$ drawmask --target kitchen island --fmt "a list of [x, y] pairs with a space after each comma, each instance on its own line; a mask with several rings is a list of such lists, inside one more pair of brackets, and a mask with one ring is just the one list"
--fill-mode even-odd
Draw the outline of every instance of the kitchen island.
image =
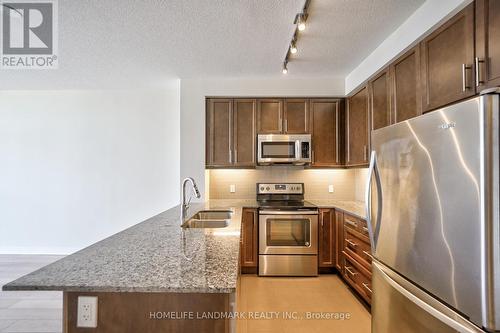
[[[192, 204], [188, 212], [188, 219], [199, 211], [209, 209], [229, 209], [234, 212], [226, 228], [182, 228], [180, 220], [180, 206], [175, 207], [40, 269], [3, 286], [3, 290], [63, 290], [63, 332], [157, 332], [161, 331], [174, 332], [200, 331], [207, 332], [233, 332], [235, 322], [232, 318], [218, 319], [206, 318], [221, 313], [229, 313], [236, 310], [236, 293], [238, 284], [241, 213], [243, 207], [256, 207], [254, 200], [212, 200], [204, 203]], [[77, 302], [79, 296], [98, 296], [97, 328], [77, 328]]]

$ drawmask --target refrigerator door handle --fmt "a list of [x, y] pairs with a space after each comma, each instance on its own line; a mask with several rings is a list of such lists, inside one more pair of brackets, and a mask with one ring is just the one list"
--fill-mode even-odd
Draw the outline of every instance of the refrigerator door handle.
[[[372, 254], [374, 254], [376, 248], [378, 237], [380, 230], [380, 225], [382, 206], [382, 191], [381, 184], [380, 175], [377, 163], [376, 152], [372, 150], [371, 154], [369, 167], [366, 187], [365, 198], [365, 205], [367, 224], [370, 241], [372, 250]], [[373, 225], [372, 216], [372, 201], [371, 196], [372, 188], [372, 176], [375, 175], [376, 188], [377, 192], [377, 212], [375, 221], [375, 225]]]
[[[435, 300], [430, 296], [425, 294], [425, 297], [423, 291], [419, 291], [423, 295], [419, 297], [410, 291], [401, 284], [396, 281], [386, 273], [384, 268], [379, 263], [374, 263], [377, 269], [378, 273], [384, 280], [386, 282], [403, 296], [420, 308], [449, 327], [462, 333], [485, 333], [481, 329], [477, 328], [458, 315], [450, 310], [446, 311], [451, 313], [447, 314], [439, 309], [445, 306]], [[435, 307], [424, 301], [424, 299], [429, 299], [435, 303]], [[402, 284], [406, 284], [409, 282], [405, 282]], [[451, 314], [454, 318], [450, 317]]]

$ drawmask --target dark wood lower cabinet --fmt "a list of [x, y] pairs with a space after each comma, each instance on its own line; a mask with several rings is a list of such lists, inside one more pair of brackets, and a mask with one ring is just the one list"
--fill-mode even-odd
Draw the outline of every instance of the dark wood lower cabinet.
[[[209, 293], [204, 293], [120, 292], [63, 292], [63, 333], [113, 333], [136, 332], [146, 333], [167, 332], [218, 332], [222, 333], [231, 332], [230, 328], [236, 324], [229, 319], [215, 319], [197, 318], [196, 314], [220, 312], [235, 311], [234, 302], [235, 294]], [[77, 305], [79, 296], [98, 296], [97, 328], [83, 328], [77, 327]], [[194, 313], [194, 319], [190, 319], [185, 311], [190, 311]], [[176, 316], [169, 320], [168, 315]]]
[[318, 257], [319, 263], [319, 268], [334, 268], [336, 265], [336, 239], [335, 230], [336, 232], [335, 223], [335, 211], [332, 209], [320, 209], [319, 214], [319, 250]]
[[344, 252], [343, 255], [345, 269], [344, 270], [343, 276], [346, 282], [369, 304], [371, 304], [372, 287], [371, 284], [371, 271], [362, 266], [353, 258], [348, 254]]
[[350, 214], [343, 213], [343, 245], [341, 253], [343, 265], [341, 273], [345, 280], [366, 302], [371, 303], [371, 249], [366, 221]]
[[344, 228], [344, 213], [341, 211], [335, 210], [335, 221], [336, 235], [335, 254], [336, 258], [335, 262], [335, 266], [340, 273], [343, 273], [344, 269], [344, 265], [342, 255], [343, 246], [344, 240], [344, 236], [343, 232]]
[[257, 209], [253, 208], [243, 208], [242, 212], [240, 248], [240, 253], [241, 273], [256, 273], [258, 265], [258, 218]]

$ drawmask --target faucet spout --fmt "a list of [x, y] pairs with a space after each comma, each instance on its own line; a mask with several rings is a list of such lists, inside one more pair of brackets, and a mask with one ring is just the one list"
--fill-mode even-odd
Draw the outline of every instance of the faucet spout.
[[201, 196], [196, 183], [194, 179], [192, 177], [188, 177], [183, 180], [182, 185], [182, 190], [181, 211], [181, 224], [184, 224], [187, 212], [191, 200], [191, 196], [187, 202], [186, 201], [186, 186], [188, 182], [192, 184], [192, 190], [193, 188], [196, 198], [200, 198]]

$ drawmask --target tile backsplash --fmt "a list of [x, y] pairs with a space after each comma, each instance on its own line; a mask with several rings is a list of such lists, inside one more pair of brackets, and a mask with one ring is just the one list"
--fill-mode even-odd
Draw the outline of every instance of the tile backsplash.
[[[256, 182], [300, 182], [305, 184], [305, 199], [321, 199], [354, 200], [362, 201], [364, 196], [364, 180], [366, 176], [366, 169], [305, 169], [301, 167], [287, 166], [268, 166], [255, 169], [217, 169], [207, 170], [208, 186], [210, 199], [254, 199], [256, 195]], [[235, 192], [231, 194], [230, 189], [231, 184], [235, 186]], [[333, 185], [333, 193], [328, 193], [329, 185]]]

